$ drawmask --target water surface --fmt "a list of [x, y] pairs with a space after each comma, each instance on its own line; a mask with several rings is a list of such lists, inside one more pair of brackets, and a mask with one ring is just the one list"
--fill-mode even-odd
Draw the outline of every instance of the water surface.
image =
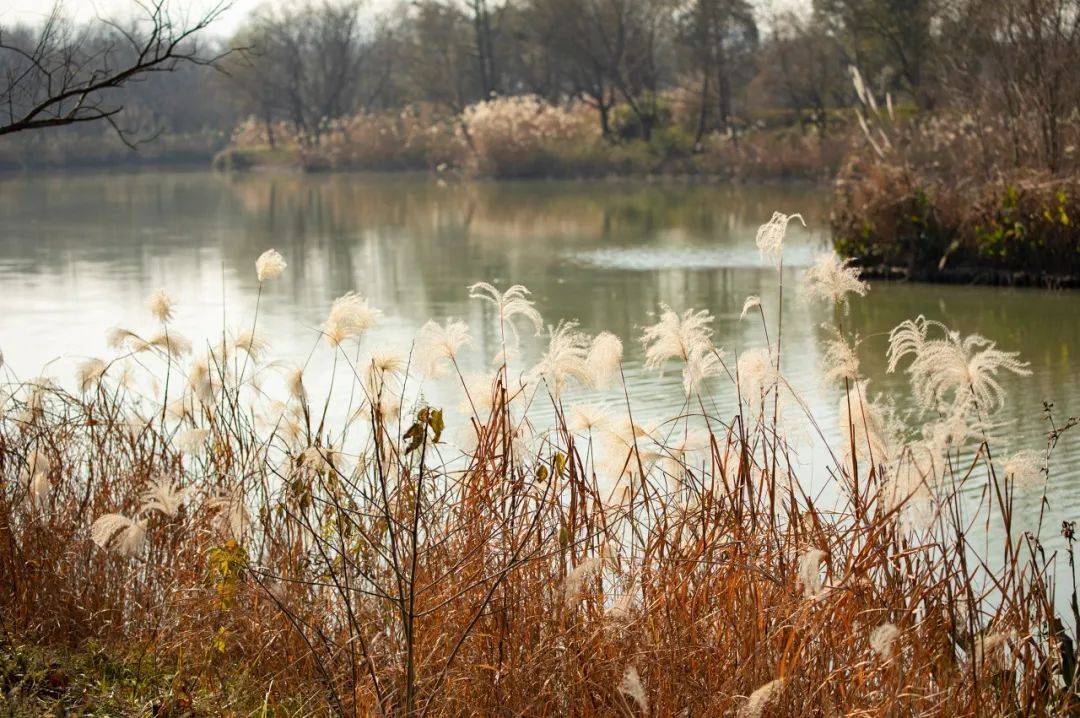
[[[0, 345], [10, 369], [23, 378], [45, 372], [63, 379], [79, 358], [107, 355], [103, 332], [112, 325], [150, 329], [145, 297], [162, 286], [180, 302], [176, 326], [194, 339], [249, 324], [258, 291], [252, 262], [270, 246], [285, 254], [290, 268], [262, 293], [259, 322], [277, 356], [304, 360], [316, 342], [316, 331], [333, 299], [351, 289], [366, 296], [387, 315], [368, 345], [406, 349], [413, 334], [428, 318], [460, 317], [470, 324], [476, 340], [467, 367], [480, 368], [497, 348], [489, 309], [467, 297], [467, 285], [479, 280], [528, 286], [548, 322], [576, 318], [587, 331], [611, 330], [625, 339], [636, 415], [661, 417], [682, 405], [677, 371], [661, 377], [640, 367], [639, 327], [654, 320], [660, 306], [708, 308], [716, 317], [717, 342], [731, 353], [762, 345], [760, 322], [738, 320], [746, 295], [760, 295], [771, 325], [775, 327], [778, 298], [777, 271], [762, 262], [752, 242], [756, 228], [776, 210], [803, 213], [809, 229], [792, 228], [786, 254], [783, 329], [785, 373], [805, 395], [820, 426], [835, 434], [837, 391], [822, 384], [819, 360], [831, 312], [797, 297], [800, 270], [828, 241], [828, 190], [820, 187], [726, 187], [560, 182], [463, 183], [409, 175], [226, 175], [207, 173], [142, 172], [8, 177], [0, 181]], [[896, 323], [921, 313], [967, 332], [982, 333], [1031, 362], [1032, 377], [1003, 381], [1010, 393], [1000, 451], [1046, 446], [1043, 402], [1051, 402], [1058, 422], [1079, 411], [1080, 292], [878, 283], [866, 298], [854, 301], [843, 323], [863, 338], [861, 357], [875, 394], [902, 386], [904, 377], [884, 374], [886, 334]], [[1080, 505], [1080, 440], [1067, 436], [1056, 456], [1048, 524], [1051, 532]], [[430, 400], [449, 405], [461, 400], [453, 384], [426, 388]], [[730, 387], [717, 386], [713, 402], [720, 414], [733, 413]], [[526, 342], [522, 364], [540, 355], [539, 342]], [[315, 352], [312, 371], [326, 373], [325, 352]], [[1028, 516], [1038, 509], [1038, 497], [1021, 498]], [[571, 391], [568, 403], [584, 398]], [[617, 405], [620, 396], [600, 397]]]

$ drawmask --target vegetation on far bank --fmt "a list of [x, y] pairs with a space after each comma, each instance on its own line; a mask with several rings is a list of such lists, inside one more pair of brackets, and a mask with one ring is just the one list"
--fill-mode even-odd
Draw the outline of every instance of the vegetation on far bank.
[[[1076, 90], [1061, 84], [1072, 70], [1060, 64], [1067, 52], [1054, 56], [1046, 46], [1037, 49], [1014, 47], [1003, 65], [1017, 80], [986, 91], [973, 111], [957, 111], [899, 121], [887, 96], [881, 104], [856, 74], [862, 107], [858, 110], [864, 143], [847, 159], [836, 181], [832, 223], [836, 248], [872, 273], [927, 280], [1080, 287], [1080, 112], [1059, 106], [1062, 95]], [[1038, 72], [1024, 64], [1049, 53], [1053, 61]]]
[[459, 114], [446, 116], [424, 107], [410, 107], [400, 111], [361, 114], [328, 123], [315, 137], [299, 133], [286, 122], [270, 125], [250, 119], [238, 127], [228, 148], [214, 158], [214, 167], [225, 170], [289, 166], [310, 171], [341, 170], [419, 170], [501, 179], [524, 178], [591, 178], [617, 176], [686, 175], [727, 179], [828, 179], [838, 169], [848, 143], [848, 133], [838, 128], [825, 137], [797, 128], [788, 117], [771, 126], [763, 122], [728, 134], [710, 133], [697, 140], [686, 122], [688, 109], [673, 102], [664, 124], [653, 129], [648, 139], [638, 136], [629, 113], [613, 112], [612, 127], [626, 138], [606, 137], [596, 123], [594, 111], [583, 103], [551, 104], [538, 97], [527, 95], [492, 99], [468, 107]]

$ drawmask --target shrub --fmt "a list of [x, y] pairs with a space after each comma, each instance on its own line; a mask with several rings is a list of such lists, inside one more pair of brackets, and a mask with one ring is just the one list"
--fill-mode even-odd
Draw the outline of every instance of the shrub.
[[592, 114], [583, 105], [573, 105], [567, 108], [552, 105], [535, 96], [527, 95], [499, 98], [469, 106], [463, 113], [462, 122], [472, 148], [477, 170], [482, 174], [500, 178], [542, 176], [566, 174], [565, 160], [578, 161], [589, 155], [587, 149], [600, 141], [600, 133]]
[[884, 161], [852, 162], [837, 179], [832, 222], [837, 250], [867, 267], [886, 269], [899, 268], [913, 279], [969, 280], [973, 278], [1001, 283], [1046, 284], [1080, 282], [1080, 233], [1074, 225], [1080, 209], [1080, 175], [1054, 177], [1035, 170], [1013, 170], [990, 180], [960, 182]]
[[[1037, 146], [1040, 129], [1029, 122], [1009, 124], [995, 115], [979, 116], [949, 112], [902, 121], [874, 106], [862, 120], [865, 141], [846, 163], [836, 181], [832, 228], [837, 249], [867, 268], [922, 279], [1031, 284], [1080, 284], [1080, 234], [1075, 227], [1080, 205], [1080, 160], [1073, 149], [1064, 153], [1064, 165], [1054, 174], [1043, 168], [1040, 158], [1016, 154], [1019, 139], [1027, 137], [1029, 146]], [[1062, 136], [1080, 140], [1080, 118], [1063, 118]]]
[[392, 112], [361, 114], [332, 123], [309, 154], [318, 156], [326, 167], [333, 169], [401, 170], [429, 170], [441, 164], [460, 165], [465, 147], [451, 121], [438, 119], [416, 108], [407, 108], [397, 113]]

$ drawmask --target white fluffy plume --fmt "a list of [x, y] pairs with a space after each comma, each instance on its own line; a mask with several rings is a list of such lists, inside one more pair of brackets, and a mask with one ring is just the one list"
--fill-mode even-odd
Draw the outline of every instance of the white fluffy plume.
[[568, 380], [574, 380], [584, 386], [590, 386], [593, 376], [587, 361], [590, 340], [588, 336], [577, 329], [577, 322], [561, 322], [555, 327], [549, 329], [548, 349], [531, 373], [531, 379], [545, 382], [555, 399], [559, 398]]
[[621, 340], [613, 334], [605, 331], [598, 334], [593, 340], [586, 358], [586, 362], [591, 375], [593, 385], [600, 389], [609, 385], [619, 376], [623, 355], [623, 345]]
[[329, 343], [333, 346], [338, 346], [343, 342], [352, 338], [359, 338], [376, 324], [381, 315], [380, 311], [370, 306], [365, 298], [351, 291], [333, 301], [327, 318], [323, 326], [323, 332]]
[[868, 285], [859, 279], [859, 270], [851, 265], [851, 259], [842, 259], [832, 252], [826, 252], [818, 255], [811, 267], [806, 270], [804, 281], [808, 295], [836, 304], [844, 303], [850, 294], [864, 296], [868, 290]]
[[257, 278], [260, 283], [270, 279], [274, 279], [281, 275], [287, 266], [285, 261], [281, 254], [274, 249], [269, 249], [262, 253], [256, 261], [256, 268]]
[[782, 255], [784, 242], [788, 225], [793, 219], [797, 219], [805, 227], [805, 222], [800, 214], [786, 215], [775, 211], [769, 221], [759, 227], [755, 238], [755, 242], [763, 258], [779, 265]]
[[102, 549], [112, 549], [123, 555], [132, 556], [137, 554], [142, 548], [145, 543], [146, 527], [146, 519], [138, 520], [129, 518], [121, 514], [111, 513], [102, 516], [95, 520], [90, 529], [91, 540]]
[[619, 691], [632, 699], [640, 710], [644, 716], [649, 714], [649, 705], [646, 692], [637, 669], [634, 665], [628, 665], [625, 670], [618, 687]]
[[750, 295], [745, 300], [740, 315], [740, 320], [744, 319], [751, 310], [756, 308], [760, 308], [761, 304], [760, 298], [755, 295]]
[[713, 351], [711, 339], [713, 334], [712, 323], [714, 317], [706, 310], [688, 309], [681, 315], [665, 305], [658, 322], [644, 329], [641, 340], [645, 348], [645, 367], [652, 369], [662, 369], [669, 360], [680, 360], [685, 363], [693, 361], [702, 361], [705, 356]]
[[883, 623], [875, 628], [871, 633], [869, 637], [869, 642], [872, 649], [878, 656], [884, 659], [890, 657], [893, 653], [893, 643], [900, 633], [899, 629], [893, 623]]
[[[960, 413], [968, 411], [973, 403], [985, 414], [1001, 408], [1005, 401], [1005, 393], [997, 378], [999, 372], [1006, 371], [1021, 375], [1031, 374], [1028, 364], [1019, 360], [1018, 353], [998, 350], [995, 343], [979, 335], [960, 336], [939, 322], [931, 321], [921, 316], [903, 322], [891, 331], [888, 355], [888, 372], [895, 371], [901, 360], [911, 355], [912, 360], [907, 369], [915, 398], [924, 409]], [[937, 331], [941, 338], [930, 338], [930, 331]]]
[[798, 580], [805, 596], [811, 598], [820, 595], [824, 589], [820, 571], [820, 567], [827, 555], [825, 551], [815, 548], [809, 548], [800, 555], [798, 563]]
[[530, 322], [538, 336], [543, 329], [543, 321], [532, 300], [528, 298], [530, 291], [522, 285], [514, 285], [502, 292], [488, 282], [479, 282], [469, 286], [469, 297], [490, 303], [496, 308], [498, 329], [505, 335], [509, 329], [509, 339], [516, 345], [518, 337], [515, 321], [520, 318]]
[[169, 295], [163, 290], [158, 290], [148, 299], [148, 307], [152, 315], [160, 322], [164, 324], [172, 319], [174, 314], [175, 304]]
[[764, 710], [775, 698], [780, 689], [783, 685], [783, 679], [778, 678], [763, 685], [751, 693], [746, 703], [737, 711], [737, 718], [759, 718], [763, 714]]
[[415, 356], [421, 372], [430, 378], [436, 378], [443, 373], [445, 364], [456, 362], [459, 353], [463, 347], [471, 341], [468, 327], [464, 322], [450, 318], [442, 325], [434, 321], [429, 321], [418, 331], [415, 347]]
[[168, 517], [174, 517], [183, 505], [187, 495], [187, 491], [175, 486], [171, 479], [163, 476], [153, 481], [148, 489], [143, 492], [140, 497], [142, 504], [141, 509], [144, 514], [155, 510]]

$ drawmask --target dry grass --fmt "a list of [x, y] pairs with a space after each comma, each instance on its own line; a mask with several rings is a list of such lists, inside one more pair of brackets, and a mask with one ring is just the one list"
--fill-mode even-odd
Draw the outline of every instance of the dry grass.
[[[0, 568], [4, 635], [54, 646], [101, 644], [169, 666], [188, 689], [215, 695], [221, 713], [249, 706], [308, 714], [479, 715], [1071, 715], [1076, 709], [1073, 643], [1055, 613], [1049, 565], [1036, 535], [1013, 533], [1013, 496], [1045, 481], [1061, 426], [1045, 450], [1001, 464], [991, 451], [984, 424], [1001, 401], [994, 377], [1026, 370], [1018, 358], [977, 337], [962, 340], [923, 320], [904, 324], [893, 334], [891, 361], [910, 375], [927, 431], [913, 436], [890, 420], [886, 406], [868, 399], [866, 380], [852, 360], [831, 367], [845, 423], [817, 475], [830, 477], [824, 487], [801, 482], [792, 467], [797, 435], [826, 435], [778, 370], [783, 327], [767, 326], [760, 307], [750, 302], [746, 321], [761, 321], [763, 347], [738, 353], [714, 347], [708, 312], [667, 313], [646, 334], [649, 363], [682, 368], [687, 391], [683, 410], [659, 424], [633, 422], [634, 386], [621, 386], [621, 354], [609, 335], [595, 341], [570, 324], [549, 333], [547, 355], [537, 368], [521, 367], [510, 350], [540, 319], [525, 290], [477, 286], [504, 346], [490, 374], [475, 381], [457, 369], [468, 340], [459, 325], [428, 326], [412, 356], [360, 355], [376, 313], [358, 298], [337, 302], [316, 344], [335, 357], [331, 396], [311, 395], [302, 370], [271, 361], [249, 337], [211, 341], [193, 362], [168, 324], [173, 305], [156, 298], [161, 337], [147, 339], [115, 332], [116, 358], [83, 367], [80, 389], [8, 376], [0, 426]], [[843, 339], [843, 302], [862, 288], [851, 267], [822, 261], [814, 293], [836, 301], [838, 342]], [[595, 387], [610, 379], [622, 390], [619, 410], [597, 411], [556, 399], [560, 386]], [[462, 384], [460, 414], [421, 403], [422, 370]], [[968, 536], [992, 521], [1001, 540], [987, 556], [973, 550]], [[120, 533], [90, 529], [101, 517], [115, 512], [129, 521]], [[722, 407], [713, 399], [717, 382], [734, 382], [740, 399]], [[558, 417], [550, 427], [529, 420], [543, 402]], [[259, 268], [268, 282], [282, 269], [278, 256]], [[975, 486], [981, 499], [962, 498], [961, 489]]]
[[594, 111], [581, 103], [559, 106], [531, 95], [496, 98], [466, 107], [460, 114], [436, 113], [428, 106], [410, 106], [401, 111], [362, 114], [329, 123], [318, 137], [300, 137], [284, 122], [268, 128], [252, 118], [238, 125], [229, 147], [214, 160], [217, 168], [231, 169], [288, 164], [310, 170], [450, 170], [470, 175], [491, 178], [649, 176], [674, 176], [748, 180], [775, 179], [824, 179], [835, 175], [850, 144], [848, 130], [839, 128], [824, 137], [790, 128], [745, 126], [732, 136], [712, 132], [695, 145], [694, 132], [676, 121], [658, 129], [651, 141], [602, 137]]

